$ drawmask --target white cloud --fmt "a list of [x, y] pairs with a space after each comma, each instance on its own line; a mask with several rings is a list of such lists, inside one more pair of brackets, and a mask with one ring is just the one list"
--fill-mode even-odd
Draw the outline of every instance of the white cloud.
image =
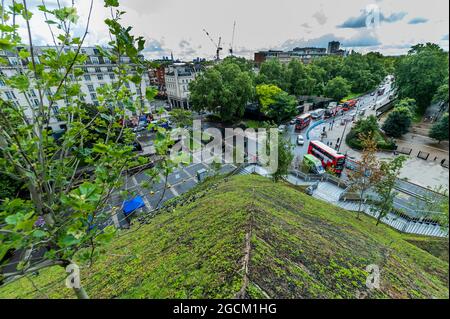
[[[235, 52], [251, 58], [255, 50], [283, 47], [290, 43], [310, 43], [324, 46], [325, 40], [334, 38], [339, 40], [358, 51], [376, 50], [388, 54], [398, 54], [407, 52], [409, 45], [421, 42], [436, 42], [448, 50], [448, 40], [443, 39], [443, 35], [448, 34], [449, 20], [448, 16], [449, 2], [445, 0], [386, 0], [382, 1], [366, 0], [348, 0], [344, 1], [326, 0], [315, 1], [303, 0], [279, 0], [275, 2], [268, 0], [229, 0], [225, 1], [205, 0], [122, 0], [122, 9], [127, 11], [123, 23], [133, 26], [134, 34], [144, 36], [148, 43], [146, 54], [150, 57], [158, 57], [172, 53], [177, 57], [191, 59], [199, 56], [211, 58], [215, 55], [215, 47], [201, 30], [206, 29], [216, 41], [221, 35], [224, 49], [221, 55], [226, 55], [231, 41], [233, 22], [237, 21], [235, 44]], [[374, 3], [379, 6], [385, 21], [376, 30], [339, 28], [344, 22], [359, 16], [366, 6]], [[94, 0], [94, 8], [90, 31], [86, 39], [88, 44], [106, 44], [109, 40], [108, 30], [102, 21], [109, 16], [109, 12], [103, 5], [103, 0]], [[35, 10], [37, 18], [32, 20], [33, 35], [36, 43], [53, 43], [42, 14]], [[76, 7], [81, 16], [80, 23], [86, 23], [90, 0], [75, 0]], [[427, 19], [427, 23], [411, 24], [407, 23], [418, 17]], [[35, 8], [42, 1], [32, 0], [28, 5]], [[22, 23], [21, 35], [27, 35]], [[75, 32], [82, 33], [84, 28], [78, 27]], [[55, 5], [56, 1], [44, 0], [49, 4]], [[70, 0], [63, 1], [70, 4]]]

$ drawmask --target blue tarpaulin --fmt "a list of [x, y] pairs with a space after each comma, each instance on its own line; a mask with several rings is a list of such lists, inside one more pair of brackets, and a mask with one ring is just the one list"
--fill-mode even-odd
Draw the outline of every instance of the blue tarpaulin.
[[126, 216], [132, 213], [138, 209], [146, 206], [143, 200], [140, 196], [138, 196], [130, 200], [124, 201], [123, 206], [123, 212], [125, 215]]

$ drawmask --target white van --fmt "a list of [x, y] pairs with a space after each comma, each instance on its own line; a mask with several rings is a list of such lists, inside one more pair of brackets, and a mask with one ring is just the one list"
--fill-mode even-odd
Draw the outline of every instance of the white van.
[[314, 119], [318, 119], [322, 117], [323, 117], [323, 116], [325, 112], [325, 110], [323, 109], [318, 109], [312, 112], [311, 113], [311, 117]]

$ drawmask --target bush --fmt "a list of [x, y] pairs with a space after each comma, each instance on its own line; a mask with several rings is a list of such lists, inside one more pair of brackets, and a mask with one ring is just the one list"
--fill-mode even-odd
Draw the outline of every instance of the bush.
[[385, 131], [388, 136], [396, 137], [400, 137], [408, 132], [412, 122], [412, 114], [409, 108], [404, 106], [400, 106], [395, 108], [388, 116], [383, 126], [383, 130]]
[[391, 151], [395, 150], [396, 146], [395, 142], [391, 139], [384, 139], [380, 141], [378, 141], [377, 146], [378, 149], [383, 150], [387, 150]]
[[[380, 150], [392, 151], [395, 150], [396, 146], [394, 140], [388, 138], [382, 135], [383, 134], [379, 131], [375, 133], [375, 136], [377, 140], [377, 148]], [[348, 134], [346, 137], [346, 144], [350, 147], [354, 149], [360, 150], [364, 149], [361, 141], [359, 138], [359, 134], [360, 134], [357, 130], [353, 129]]]
[[8, 198], [12, 199], [16, 197], [18, 193], [21, 189], [23, 185], [19, 182], [0, 172], [0, 201], [4, 199]]

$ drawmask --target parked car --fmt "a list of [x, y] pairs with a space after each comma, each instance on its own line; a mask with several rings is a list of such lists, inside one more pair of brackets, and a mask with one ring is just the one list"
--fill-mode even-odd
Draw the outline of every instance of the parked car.
[[298, 135], [297, 140], [297, 145], [302, 146], [304, 145], [304, 137], [302, 135]]
[[286, 125], [280, 125], [278, 128], [278, 130], [280, 133], [284, 133], [286, 130]]
[[296, 118], [295, 118], [290, 121], [290, 125], [294, 125], [296, 122]]

